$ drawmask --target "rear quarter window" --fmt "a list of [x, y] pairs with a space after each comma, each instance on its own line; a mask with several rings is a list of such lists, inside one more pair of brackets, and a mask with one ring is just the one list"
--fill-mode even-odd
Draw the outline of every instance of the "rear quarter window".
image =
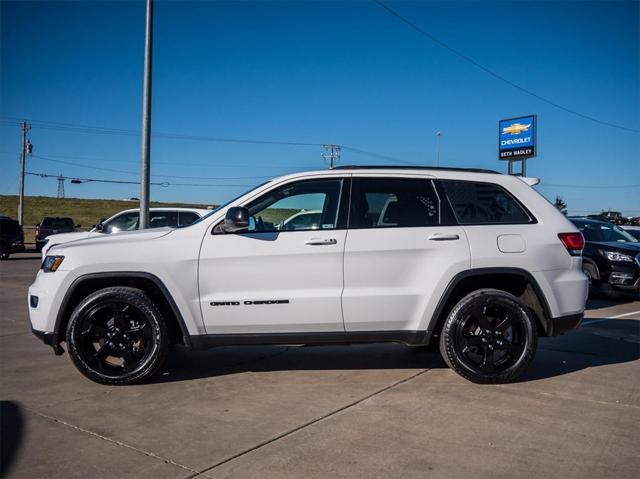
[[535, 222], [532, 218], [518, 201], [504, 189], [496, 184], [480, 182], [445, 180], [441, 180], [442, 184], [457, 220], [461, 224], [525, 224]]

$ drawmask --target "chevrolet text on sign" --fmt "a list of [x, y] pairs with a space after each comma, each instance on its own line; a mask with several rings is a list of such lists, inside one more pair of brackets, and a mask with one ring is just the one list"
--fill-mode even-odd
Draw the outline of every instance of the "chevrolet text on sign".
[[527, 116], [503, 120], [499, 120], [499, 158], [503, 160], [518, 159], [534, 157], [536, 154], [536, 114]]

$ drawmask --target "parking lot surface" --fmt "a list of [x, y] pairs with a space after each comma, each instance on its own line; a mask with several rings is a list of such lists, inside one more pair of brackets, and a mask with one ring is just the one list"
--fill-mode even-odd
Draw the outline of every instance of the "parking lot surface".
[[402, 477], [475, 478], [563, 477], [568, 478], [638, 477], [640, 457], [640, 302], [627, 300], [590, 300], [586, 319], [579, 330], [558, 338], [542, 339], [533, 366], [519, 383], [499, 386], [483, 386], [469, 383], [446, 368], [436, 349], [418, 350], [395, 344], [309, 347], [228, 347], [195, 353], [177, 347], [162, 373], [152, 383], [126, 387], [108, 387], [92, 383], [76, 371], [67, 355], [57, 357], [30, 333], [25, 293], [39, 266], [38, 254], [22, 254], [0, 263], [0, 385], [3, 472], [9, 477], [138, 477], [177, 478], [204, 477]]

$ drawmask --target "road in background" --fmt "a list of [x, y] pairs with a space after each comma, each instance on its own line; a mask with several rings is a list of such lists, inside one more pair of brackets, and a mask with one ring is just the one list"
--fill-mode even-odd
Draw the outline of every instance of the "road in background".
[[39, 255], [22, 254], [0, 264], [0, 398], [2, 402], [2, 464], [10, 477], [154, 477], [158, 478], [225, 477], [421, 477], [478, 478], [561, 477], [565, 478], [636, 477], [640, 466], [640, 301], [590, 301], [585, 323], [576, 331], [558, 338], [542, 339], [534, 363], [521, 382], [509, 385], [483, 386], [471, 384], [446, 368], [436, 350], [418, 350], [395, 344], [307, 347], [228, 347], [193, 353], [177, 347], [162, 373], [150, 384], [125, 387], [107, 387], [90, 382], [74, 369], [68, 356], [57, 357], [30, 333], [25, 293], [39, 266]]

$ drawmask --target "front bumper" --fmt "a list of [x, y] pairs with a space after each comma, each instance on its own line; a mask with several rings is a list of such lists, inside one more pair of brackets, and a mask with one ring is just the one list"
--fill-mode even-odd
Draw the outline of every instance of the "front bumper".
[[46, 345], [51, 346], [54, 350], [55, 355], [61, 355], [64, 353], [64, 349], [60, 346], [58, 337], [57, 333], [53, 332], [37, 331], [39, 330], [32, 329], [32, 333]]
[[[56, 330], [56, 324], [58, 313], [61, 307], [64, 295], [75, 278], [73, 272], [60, 270], [53, 273], [45, 273], [40, 270], [37, 275], [35, 280], [29, 288], [27, 300], [27, 305], [32, 329], [36, 335], [44, 340], [41, 336], [35, 333], [38, 332], [48, 336]], [[37, 300], [33, 301], [32, 297], [37, 297]], [[56, 341], [59, 338], [55, 338], [50, 341]]]
[[557, 336], [573, 330], [579, 327], [584, 317], [584, 312], [581, 313], [568, 315], [559, 317], [551, 318], [549, 322], [550, 329], [547, 333], [548, 336]]

